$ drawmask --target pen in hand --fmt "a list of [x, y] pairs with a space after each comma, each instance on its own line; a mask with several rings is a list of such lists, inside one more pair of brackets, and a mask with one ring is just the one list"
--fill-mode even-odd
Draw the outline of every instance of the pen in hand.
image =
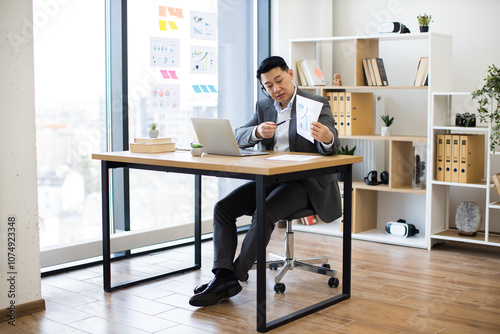
[[276, 124], [276, 126], [278, 126], [292, 119], [291, 118], [290, 116], [289, 118], [282, 121]]

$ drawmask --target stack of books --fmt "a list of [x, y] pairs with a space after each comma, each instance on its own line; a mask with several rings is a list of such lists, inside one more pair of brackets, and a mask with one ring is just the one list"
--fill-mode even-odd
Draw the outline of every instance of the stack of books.
[[470, 135], [448, 134], [437, 134], [436, 159], [436, 181], [467, 183], [481, 181], [484, 177], [484, 152], [485, 148], [484, 135]]
[[493, 175], [492, 174], [492, 178], [496, 188], [500, 196], [500, 173], [498, 173]]
[[300, 83], [303, 86], [316, 86], [327, 85], [322, 72], [316, 60], [303, 60], [301, 61], [297, 61], [296, 65], [297, 67], [297, 71], [299, 75]]
[[387, 75], [384, 64], [382, 58], [363, 58], [362, 61], [366, 79], [368, 86], [388, 86], [388, 82]]
[[415, 78], [414, 82], [414, 86], [428, 86], [428, 64], [429, 58], [427, 57], [421, 57], [419, 61]]
[[130, 144], [130, 151], [138, 153], [155, 153], [170, 152], [175, 151], [175, 144], [172, 140], [172, 138], [147, 138], [140, 137], [134, 138], [134, 142]]

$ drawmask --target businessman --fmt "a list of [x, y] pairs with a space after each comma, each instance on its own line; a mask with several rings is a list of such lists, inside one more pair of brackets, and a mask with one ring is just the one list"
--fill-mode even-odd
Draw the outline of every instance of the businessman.
[[[327, 155], [336, 154], [340, 144], [329, 104], [325, 98], [302, 91], [293, 84], [294, 73], [281, 57], [273, 56], [264, 60], [257, 71], [257, 77], [267, 97], [257, 101], [255, 114], [248, 122], [234, 132], [240, 148], [248, 148], [259, 144], [262, 149], [269, 150], [293, 152], [312, 152]], [[247, 281], [248, 272], [256, 261], [257, 227], [256, 217], [255, 182], [249, 182], [234, 190], [215, 205], [213, 220], [213, 235], [214, 253], [213, 272], [215, 276], [210, 282], [196, 287], [189, 303], [193, 306], [207, 306], [217, 304], [221, 299], [233, 297], [243, 289], [238, 281]], [[333, 221], [341, 216], [341, 202], [336, 175], [326, 175], [302, 180], [272, 184], [266, 190], [266, 204], [265, 237], [266, 246], [269, 241], [276, 222], [301, 209], [312, 208], [323, 221]], [[314, 144], [297, 133], [297, 121], [296, 106], [297, 96], [321, 102], [322, 106], [318, 120], [310, 123], [310, 133], [314, 140]], [[237, 244], [236, 218], [245, 215], [252, 215], [251, 225], [243, 241], [239, 256], [235, 259]]]

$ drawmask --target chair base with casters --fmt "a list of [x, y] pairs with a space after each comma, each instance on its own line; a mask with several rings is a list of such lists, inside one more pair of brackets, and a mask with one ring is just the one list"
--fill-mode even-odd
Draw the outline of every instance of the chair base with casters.
[[[266, 262], [266, 267], [272, 270], [278, 270], [281, 266], [281, 269], [275, 277], [275, 284], [274, 289], [276, 293], [284, 293], [286, 286], [281, 281], [287, 272], [294, 269], [299, 269], [327, 276], [330, 276], [328, 283], [329, 287], [339, 287], [339, 279], [335, 277], [336, 271], [332, 269], [328, 263], [328, 257], [320, 257], [297, 259], [294, 256], [294, 233], [292, 227], [292, 220], [314, 215], [316, 213], [311, 209], [304, 209], [296, 212], [285, 218], [286, 222], [285, 243], [285, 256], [283, 257], [270, 253], [269, 256], [270, 260]], [[324, 263], [318, 267], [317, 263]], [[256, 269], [256, 263], [252, 268], [252, 269]]]

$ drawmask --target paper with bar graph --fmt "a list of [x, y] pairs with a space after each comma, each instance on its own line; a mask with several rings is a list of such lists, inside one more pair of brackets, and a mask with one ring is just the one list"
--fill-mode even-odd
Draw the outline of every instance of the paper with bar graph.
[[310, 132], [310, 123], [313, 121], [317, 121], [321, 112], [322, 106], [323, 108], [323, 103], [310, 99], [304, 97], [299, 95], [296, 95], [297, 102], [296, 100], [297, 128], [297, 133], [311, 142], [314, 143], [314, 139]]

